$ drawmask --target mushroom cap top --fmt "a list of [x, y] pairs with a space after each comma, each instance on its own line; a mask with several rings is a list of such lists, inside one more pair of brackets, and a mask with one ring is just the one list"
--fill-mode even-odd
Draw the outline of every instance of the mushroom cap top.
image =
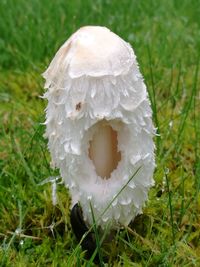
[[61, 77], [68, 75], [72, 78], [77, 78], [85, 75], [87, 76], [98, 77], [106, 75], [112, 75], [116, 76], [128, 72], [131, 66], [135, 61], [135, 56], [131, 46], [114, 33], [105, 27], [97, 26], [86, 26], [81, 28], [70, 37], [60, 48], [46, 71], [43, 75], [47, 80], [55, 82], [60, 80]]

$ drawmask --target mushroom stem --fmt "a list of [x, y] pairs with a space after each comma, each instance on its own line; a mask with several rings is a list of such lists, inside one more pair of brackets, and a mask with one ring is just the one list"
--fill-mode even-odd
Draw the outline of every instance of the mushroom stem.
[[112, 171], [117, 168], [118, 163], [121, 159], [121, 154], [118, 150], [118, 146], [117, 133], [109, 124], [106, 124], [102, 123], [101, 127], [99, 127], [98, 131], [94, 134], [93, 139], [90, 141], [89, 154], [90, 159], [93, 161], [97, 174], [103, 178], [107, 178], [106, 179], [110, 178]]

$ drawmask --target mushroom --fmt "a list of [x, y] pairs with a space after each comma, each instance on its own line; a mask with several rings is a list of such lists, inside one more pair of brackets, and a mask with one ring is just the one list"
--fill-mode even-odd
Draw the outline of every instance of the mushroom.
[[[43, 75], [46, 80], [45, 86], [46, 90], [44, 97], [49, 101], [46, 110], [46, 135], [53, 163], [59, 170], [65, 184], [69, 189], [72, 201], [72, 207], [78, 202], [82, 209], [84, 220], [88, 226], [92, 225], [94, 216], [97, 226], [104, 230], [109, 224], [110, 229], [116, 229], [122, 226], [127, 226], [134, 217], [141, 212], [147, 198], [149, 188], [154, 184], [153, 175], [155, 165], [153, 136], [155, 135], [155, 129], [152, 122], [152, 112], [146, 88], [136, 60], [134, 52], [130, 45], [108, 29], [100, 26], [87, 26], [81, 28], [70, 37], [60, 48], [47, 69]], [[134, 178], [130, 179], [135, 174]]]

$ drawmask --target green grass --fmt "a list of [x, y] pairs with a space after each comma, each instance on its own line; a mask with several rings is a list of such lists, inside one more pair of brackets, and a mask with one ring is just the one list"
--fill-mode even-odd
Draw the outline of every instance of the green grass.
[[101, 241], [97, 237], [98, 251], [101, 255], [101, 265], [110, 266], [200, 266], [200, 114], [200, 79], [199, 75], [200, 29], [200, 4], [198, 0], [148, 0], [134, 1], [116, 0], [94, 1], [34, 0], [30, 1], [20, 0], [0, 0], [0, 7], [0, 266], [93, 266], [92, 260], [87, 261], [72, 232], [69, 219], [69, 211], [70, 201], [67, 189], [61, 185], [57, 185], [57, 205], [53, 207], [51, 197], [51, 184], [38, 185], [46, 178], [59, 173], [50, 169], [50, 158], [47, 148], [46, 140], [43, 138], [44, 126], [40, 123], [44, 121], [44, 110], [46, 102], [38, 97], [44, 93], [42, 74], [59, 47], [75, 30], [84, 25], [104, 25], [111, 29], [133, 45], [137, 57], [148, 88], [154, 114], [154, 122], [160, 135], [155, 138], [157, 148], [156, 157], [157, 166], [154, 177], [156, 182], [149, 194], [149, 200], [142, 215], [138, 216], [128, 228], [115, 233], [113, 240], [105, 243], [99, 248]]

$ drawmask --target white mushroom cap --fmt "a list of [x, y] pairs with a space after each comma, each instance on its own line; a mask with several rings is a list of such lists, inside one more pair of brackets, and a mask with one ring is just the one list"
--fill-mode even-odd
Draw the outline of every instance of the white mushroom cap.
[[[100, 219], [96, 223], [103, 228], [109, 223], [111, 228], [115, 228], [121, 225], [128, 225], [137, 214], [142, 212], [142, 208], [147, 198], [149, 189], [153, 184], [153, 173], [155, 166], [153, 136], [155, 132], [152, 122], [152, 113], [145, 85], [141, 76], [134, 53], [130, 45], [105, 27], [87, 26], [74, 33], [58, 51], [44, 75], [46, 82], [45, 87], [48, 89], [44, 96], [48, 99], [48, 105], [46, 111], [46, 133], [49, 149], [55, 166], [59, 168], [64, 181], [70, 192], [72, 199], [72, 205], [79, 201], [82, 207], [85, 220], [90, 224], [92, 223], [90, 204], [92, 204], [95, 217]], [[115, 161], [113, 170], [108, 178], [101, 177], [101, 172], [108, 160], [100, 161], [106, 152], [105, 158], [113, 152], [121, 155], [114, 155]], [[137, 171], [140, 166], [140, 170], [116, 199], [115, 197], [133, 174]], [[101, 215], [114, 198], [113, 203], [102, 217]], [[107, 165], [106, 175], [111, 168]], [[112, 138], [116, 140], [113, 149]], [[104, 150], [98, 142], [106, 146]]]
[[64, 74], [65, 76], [67, 70], [68, 75], [72, 78], [76, 78], [84, 75], [88, 76], [97, 77], [107, 75], [112, 75], [116, 76], [127, 72], [132, 64], [135, 58], [131, 47], [118, 36], [105, 27], [95, 26], [86, 26], [81, 28], [76, 32], [64, 43], [56, 54], [49, 67], [44, 74], [44, 78], [51, 77], [53, 82], [58, 83], [60, 76], [62, 80]]

